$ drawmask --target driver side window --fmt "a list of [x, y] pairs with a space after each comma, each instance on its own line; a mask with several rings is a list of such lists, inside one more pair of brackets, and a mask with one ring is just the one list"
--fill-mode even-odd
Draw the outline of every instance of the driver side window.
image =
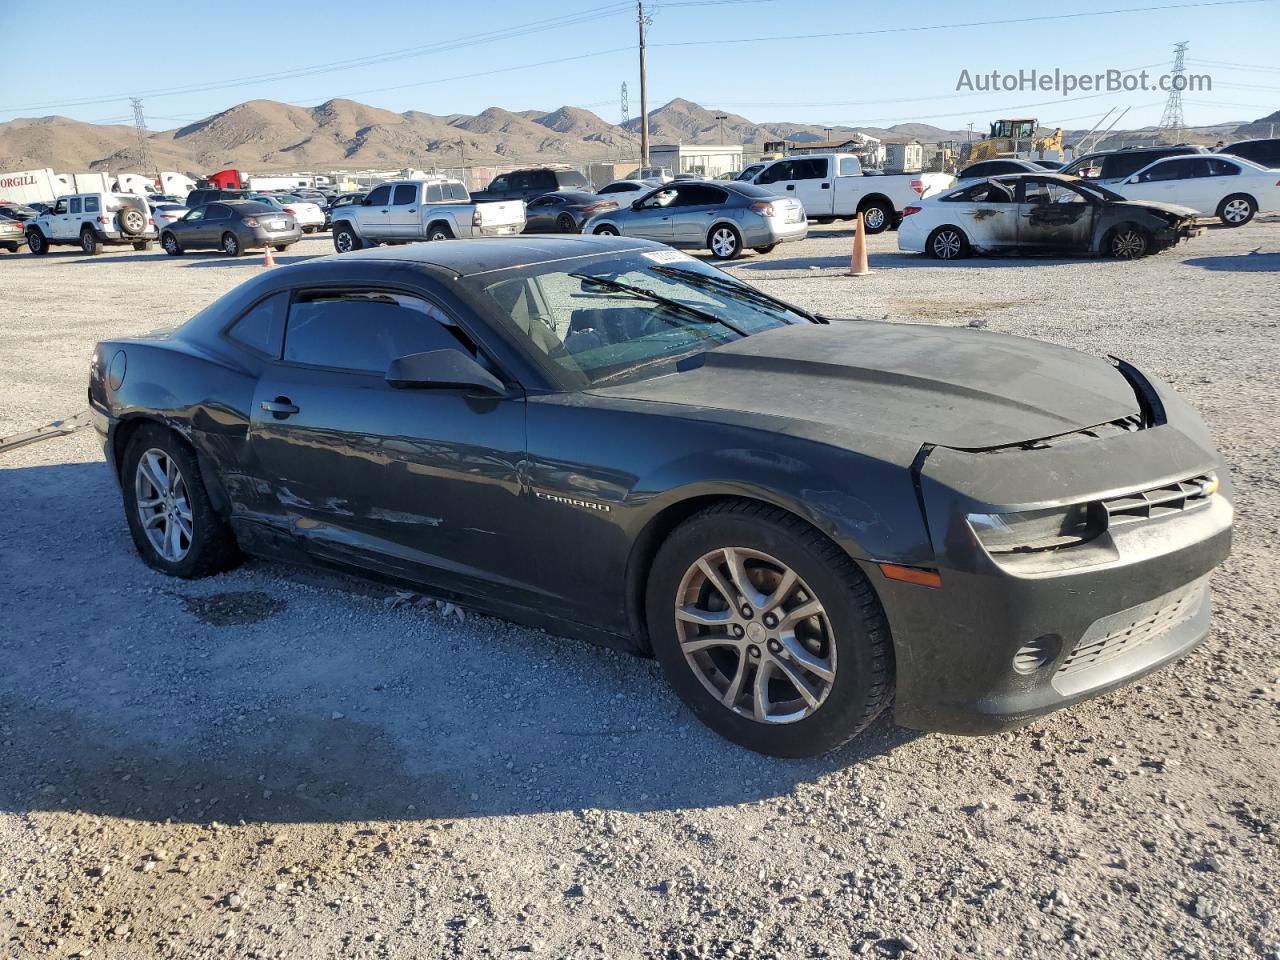
[[367, 203], [371, 206], [385, 206], [389, 204], [391, 193], [391, 186], [385, 184], [377, 187], [367, 195]]
[[384, 374], [392, 360], [413, 354], [442, 349], [464, 350], [474, 356], [475, 350], [469, 339], [439, 307], [419, 297], [388, 290], [345, 291], [314, 290], [298, 292], [289, 311], [283, 358], [286, 362], [373, 374]]

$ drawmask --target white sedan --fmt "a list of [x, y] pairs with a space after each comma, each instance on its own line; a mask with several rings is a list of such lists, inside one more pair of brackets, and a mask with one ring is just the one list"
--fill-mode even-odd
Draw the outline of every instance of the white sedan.
[[1195, 209], [1201, 216], [1218, 218], [1227, 226], [1236, 227], [1248, 223], [1257, 213], [1280, 210], [1280, 172], [1267, 169], [1245, 159], [1228, 155], [1190, 155], [1170, 157], [1155, 161], [1122, 182], [1112, 184], [1111, 188], [1128, 199], [1171, 203]]
[[183, 204], [167, 202], [156, 202], [150, 203], [152, 217], [158, 232], [162, 232], [164, 228], [181, 219], [189, 212], [187, 207]]
[[250, 196], [249, 199], [276, 207], [293, 216], [305, 234], [310, 234], [324, 228], [326, 221], [322, 208], [316, 204], [295, 196], [286, 194], [267, 195], [263, 194]]

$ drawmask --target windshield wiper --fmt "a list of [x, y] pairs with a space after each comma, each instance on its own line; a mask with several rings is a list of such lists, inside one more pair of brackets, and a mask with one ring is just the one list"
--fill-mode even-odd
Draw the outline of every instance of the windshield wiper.
[[700, 322], [720, 325], [743, 337], [750, 336], [747, 332], [720, 317], [675, 299], [666, 297], [643, 288], [612, 279], [579, 273], [571, 273], [567, 276], [592, 283], [595, 283], [657, 303], [695, 318]]
[[652, 272], [664, 276], [674, 277], [696, 286], [708, 287], [774, 308], [780, 308], [787, 312], [801, 315], [812, 319], [813, 315], [796, 307], [774, 298], [752, 287], [729, 279], [668, 266], [655, 266], [648, 269]]

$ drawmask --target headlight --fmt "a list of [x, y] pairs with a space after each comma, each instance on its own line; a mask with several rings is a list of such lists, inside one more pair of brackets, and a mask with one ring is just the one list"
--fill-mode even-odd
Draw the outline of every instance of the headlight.
[[1105, 516], [1088, 502], [1059, 508], [1022, 512], [968, 514], [968, 522], [981, 543], [990, 553], [1004, 553], [1045, 550], [1082, 543], [1098, 535], [1106, 527]]

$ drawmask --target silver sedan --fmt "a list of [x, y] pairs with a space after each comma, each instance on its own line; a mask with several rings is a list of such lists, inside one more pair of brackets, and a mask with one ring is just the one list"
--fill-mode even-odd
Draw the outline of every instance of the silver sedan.
[[734, 259], [747, 247], [766, 254], [780, 243], [803, 240], [807, 234], [807, 219], [802, 204], [794, 198], [783, 197], [756, 185], [738, 182], [678, 181], [662, 186], [615, 210], [605, 211], [590, 219], [583, 229], [583, 233], [627, 236], [654, 240], [676, 247], [709, 249], [715, 259]]

